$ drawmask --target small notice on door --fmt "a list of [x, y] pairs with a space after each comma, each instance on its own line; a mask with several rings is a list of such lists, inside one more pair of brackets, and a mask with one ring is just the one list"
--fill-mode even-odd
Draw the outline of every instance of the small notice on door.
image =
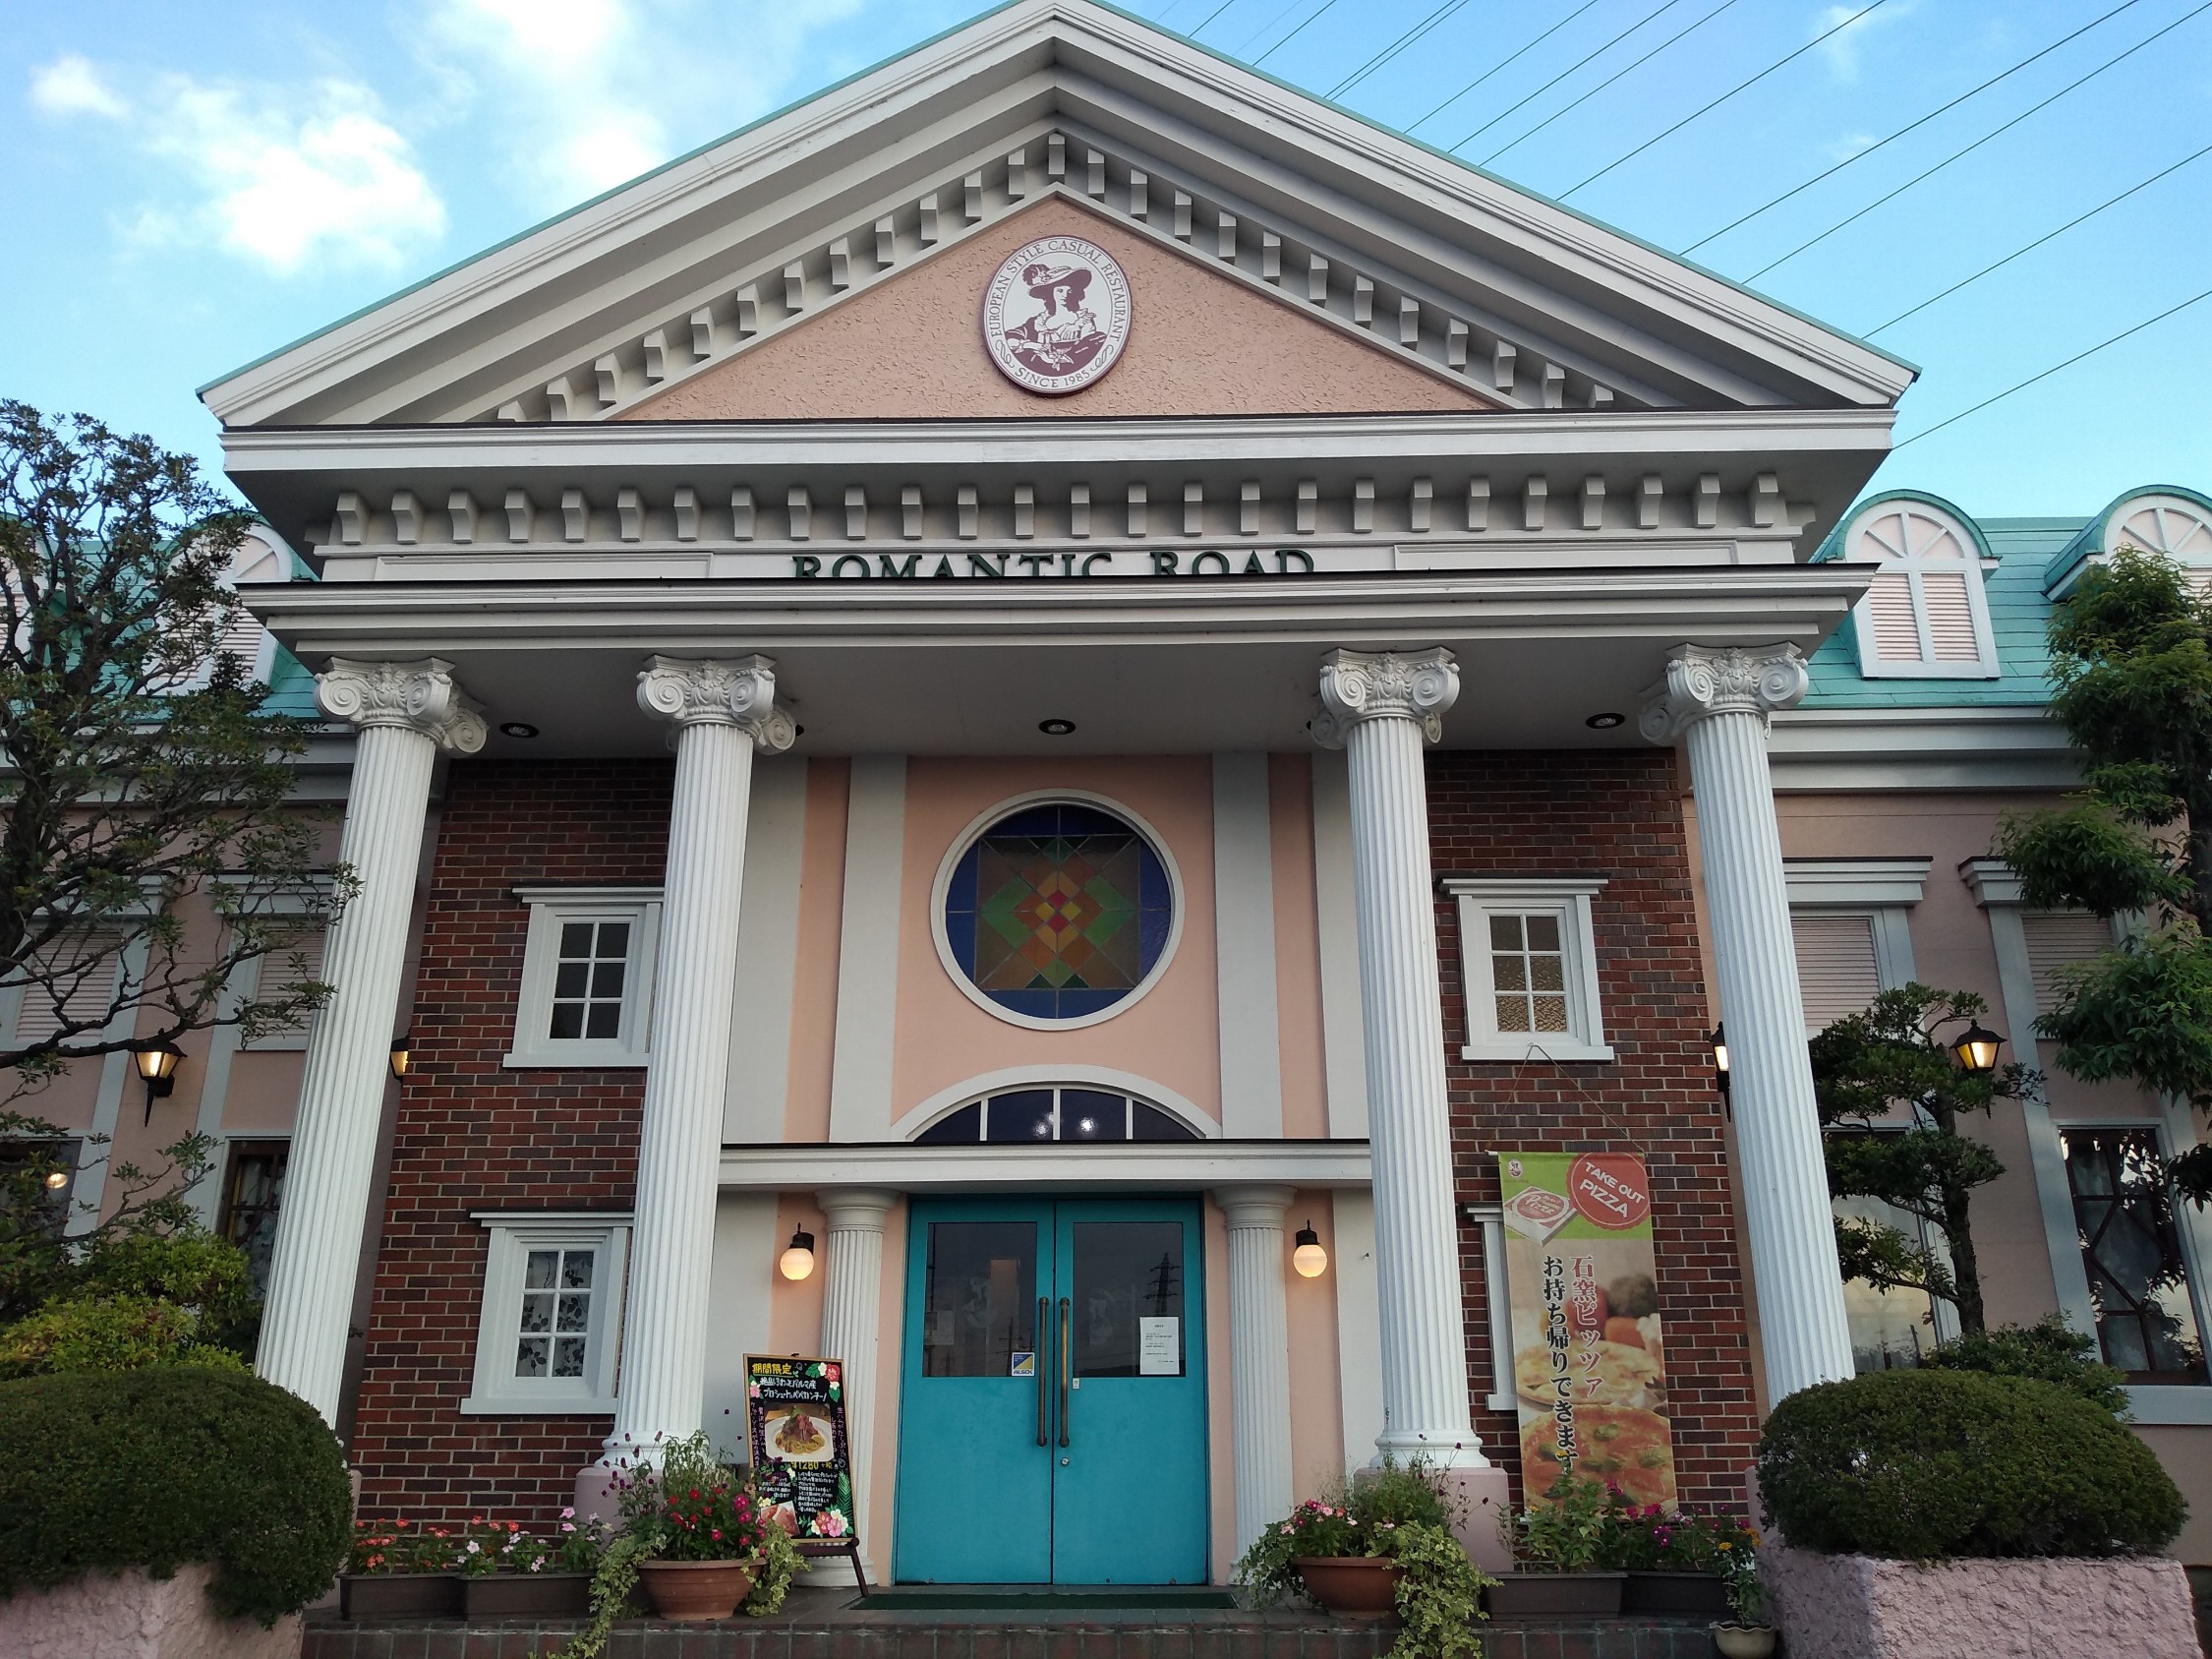
[[1035, 1357], [1033, 1351], [1013, 1351], [1011, 1358], [1011, 1376], [1018, 1378], [1026, 1378], [1033, 1377], [1035, 1373]]
[[1139, 1322], [1139, 1376], [1180, 1376], [1182, 1372], [1180, 1319], [1176, 1317], [1140, 1317]]

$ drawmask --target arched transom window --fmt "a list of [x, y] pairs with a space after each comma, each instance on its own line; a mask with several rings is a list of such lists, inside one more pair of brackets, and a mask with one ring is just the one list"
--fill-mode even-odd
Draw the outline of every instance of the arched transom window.
[[1983, 587], [1978, 546], [1968, 531], [1948, 513], [1921, 502], [1897, 500], [1876, 504], [1851, 529], [1846, 558], [1882, 566], [1854, 613], [1861, 672], [1871, 677], [1995, 678], [1999, 672]]
[[2124, 503], [2110, 516], [2106, 538], [2107, 552], [2129, 546], [2193, 565], [2212, 565], [2212, 511], [2183, 496], [2159, 494], [2137, 497]]
[[1193, 1141], [1201, 1137], [1178, 1117], [1136, 1096], [1095, 1088], [1033, 1086], [1000, 1092], [954, 1108], [914, 1136], [915, 1144], [977, 1144], [1040, 1145], [1061, 1142]]

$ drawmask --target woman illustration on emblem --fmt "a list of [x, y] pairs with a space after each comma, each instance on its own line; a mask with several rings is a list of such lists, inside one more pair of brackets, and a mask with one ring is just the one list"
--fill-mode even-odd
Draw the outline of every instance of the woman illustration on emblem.
[[1083, 298], [1094, 273], [1079, 266], [1049, 266], [1039, 262], [1023, 267], [1019, 282], [1043, 308], [1017, 326], [1004, 329], [1003, 336], [1009, 350], [1029, 368], [1043, 375], [1062, 377], [1073, 374], [1091, 361], [1106, 342], [1106, 334]]

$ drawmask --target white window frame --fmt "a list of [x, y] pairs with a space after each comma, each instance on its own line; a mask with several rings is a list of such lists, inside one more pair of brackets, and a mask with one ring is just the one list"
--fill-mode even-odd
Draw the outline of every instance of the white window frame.
[[[502, 1063], [509, 1068], [623, 1068], [647, 1066], [654, 977], [663, 894], [659, 887], [517, 887], [513, 895], [529, 907], [530, 917], [512, 1044]], [[632, 924], [619, 1037], [556, 1039], [548, 1037], [562, 927], [569, 922], [613, 920]]]
[[[1854, 638], [1860, 673], [1865, 678], [1997, 679], [2001, 674], [1985, 588], [1985, 563], [1981, 543], [1970, 526], [1950, 510], [1921, 499], [1892, 497], [1867, 504], [1853, 520], [1844, 540], [1844, 557], [1854, 562], [1878, 563], [1884, 571], [1905, 575], [1922, 655], [1918, 661], [1888, 660], [1879, 655], [1871, 590], [1853, 606]], [[1917, 553], [1866, 548], [1870, 526], [1885, 516], [1916, 515], [1938, 523], [1953, 537], [1965, 554], [1955, 566], [1962, 573], [1977, 655], [1973, 661], [1935, 661], [1922, 575], [1932, 565], [1949, 571], [1951, 561], [1929, 562]]]
[[[1863, 917], [1869, 920], [1873, 939], [1878, 986], [1883, 991], [1906, 984], [1916, 978], [1909, 922], [1910, 909], [1921, 902], [1932, 858], [1853, 858], [1784, 859], [1785, 884], [1791, 916]], [[1807, 1020], [1808, 1037], [1820, 1030]]]
[[[484, 1212], [471, 1216], [487, 1229], [488, 1245], [472, 1391], [457, 1409], [471, 1415], [607, 1414], [614, 1411], [631, 1215], [601, 1212], [550, 1212], [535, 1214]], [[591, 1323], [587, 1331], [586, 1374], [580, 1378], [527, 1378], [514, 1376], [515, 1348], [527, 1259], [532, 1250], [589, 1248], [596, 1253]]]
[[[1460, 1050], [1462, 1060], [1495, 1063], [1543, 1061], [1608, 1062], [1616, 1055], [1604, 1039], [1592, 915], [1592, 898], [1607, 884], [1605, 878], [1447, 877], [1440, 886], [1456, 903], [1464, 997], [1467, 1013], [1467, 1040]], [[1502, 1033], [1496, 1029], [1487, 923], [1491, 915], [1549, 915], [1559, 919], [1569, 1030], [1563, 1034]]]
[[[303, 915], [315, 906], [329, 904], [332, 884], [327, 876], [319, 875], [308, 878], [309, 891], [276, 891], [263, 896], [263, 907], [270, 916]], [[252, 1040], [240, 1039], [239, 1048], [246, 1052], [305, 1051], [320, 1013], [319, 1008], [299, 1025], [266, 1032]], [[273, 955], [281, 965], [292, 949], [271, 951], [241, 964], [235, 972], [232, 986], [237, 1003], [260, 998], [266, 965]], [[322, 982], [332, 918], [322, 929], [311, 978]], [[248, 878], [226, 876], [218, 878], [235, 886], [249, 885]], [[304, 956], [312, 940], [303, 939], [298, 947]]]

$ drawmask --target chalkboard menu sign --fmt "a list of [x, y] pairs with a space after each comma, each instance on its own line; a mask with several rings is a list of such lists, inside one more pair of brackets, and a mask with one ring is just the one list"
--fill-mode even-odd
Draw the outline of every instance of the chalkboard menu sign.
[[769, 1358], [748, 1356], [746, 1363], [751, 1458], [761, 1501], [769, 1515], [798, 1539], [848, 1540], [852, 1537], [854, 1509], [841, 1361], [817, 1358]]

